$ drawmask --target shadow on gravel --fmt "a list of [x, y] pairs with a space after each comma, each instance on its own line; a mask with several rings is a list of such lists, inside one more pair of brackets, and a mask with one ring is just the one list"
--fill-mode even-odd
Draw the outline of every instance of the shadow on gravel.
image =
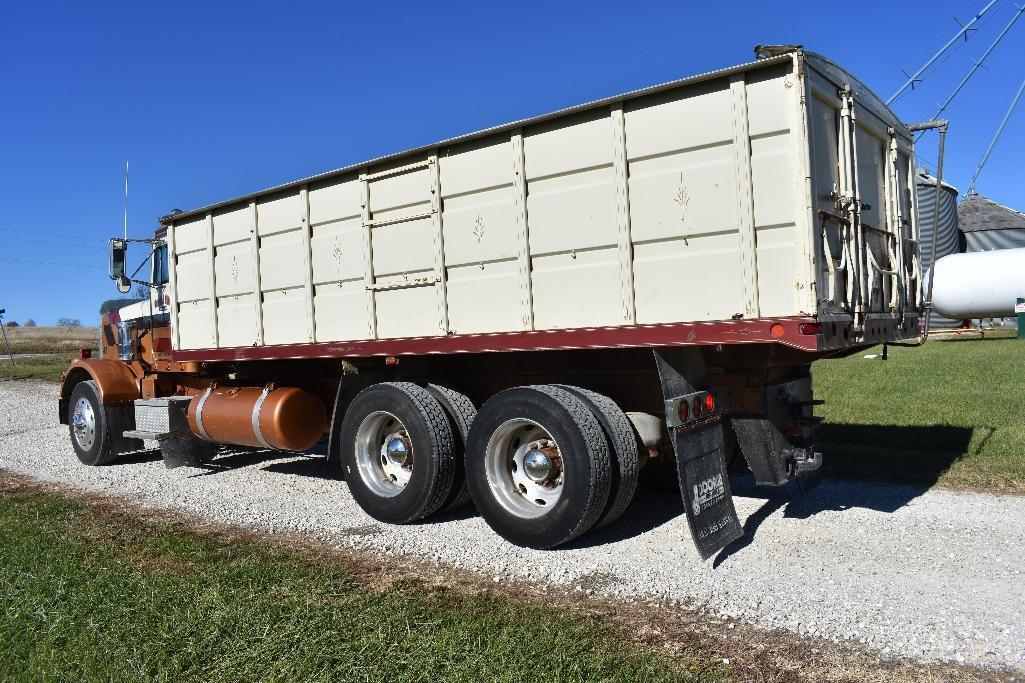
[[894, 484], [824, 479], [810, 491], [802, 492], [794, 481], [780, 488], [756, 485], [753, 478], [749, 473], [731, 476], [731, 487], [733, 496], [764, 499], [765, 503], [747, 518], [744, 524], [744, 536], [723, 549], [714, 559], [713, 568], [720, 566], [724, 561], [751, 545], [762, 523], [783, 507], [784, 518], [806, 519], [825, 511], [840, 512], [854, 508], [868, 509], [891, 514], [926, 492], [931, 487], [924, 485]]
[[682, 497], [677, 493], [669, 493], [645, 489], [640, 489], [630, 506], [617, 521], [605, 528], [591, 531], [576, 541], [560, 546], [555, 550], [586, 548], [617, 542], [640, 535], [659, 527], [681, 516], [684, 511]]
[[253, 466], [270, 461], [279, 460], [287, 458], [294, 458], [295, 454], [281, 451], [262, 449], [247, 449], [241, 450], [233, 448], [230, 452], [220, 454], [209, 462], [195, 469], [202, 470], [194, 474], [190, 478], [209, 476], [225, 472]]
[[159, 449], [148, 449], [126, 453], [121, 456], [113, 463], [115, 466], [120, 465], [148, 463], [157, 461], [163, 459]]
[[892, 513], [926, 492], [930, 487], [925, 485], [897, 484], [841, 480], [822, 478], [816, 487], [803, 493], [794, 481], [782, 487], [757, 486], [749, 473], [730, 476], [731, 488], [734, 496], [770, 500], [782, 499], [788, 506], [785, 516], [793, 518], [806, 518], [825, 511], [843, 511], [854, 507], [888, 513]]
[[329, 466], [326, 457], [306, 455], [297, 457], [293, 454], [283, 454], [287, 457], [296, 459], [274, 462], [263, 467], [263, 471], [324, 479], [333, 479], [342, 480], [337, 467]]

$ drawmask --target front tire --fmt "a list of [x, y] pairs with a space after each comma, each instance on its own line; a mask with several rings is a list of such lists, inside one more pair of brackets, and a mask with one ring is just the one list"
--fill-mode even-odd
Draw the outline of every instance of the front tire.
[[451, 492], [456, 472], [455, 444], [449, 419], [441, 405], [425, 388], [406, 382], [374, 384], [360, 392], [349, 406], [340, 429], [341, 461], [345, 480], [354, 499], [367, 514], [383, 522], [401, 524], [413, 522], [433, 514], [445, 503]]
[[568, 542], [589, 530], [603, 513], [609, 494], [611, 474], [609, 447], [598, 419], [580, 399], [565, 390], [552, 386], [542, 385], [509, 389], [494, 396], [482, 407], [471, 428], [467, 446], [466, 469], [468, 486], [475, 504], [489, 526], [504, 538], [517, 545], [536, 548], [549, 548]]
[[119, 424], [118, 416], [101, 405], [98, 388], [93, 380], [79, 382], [72, 390], [69, 402], [68, 424], [71, 441], [77, 457], [84, 464], [90, 466], [99, 466], [109, 464], [115, 461], [121, 453], [113, 446], [119, 434], [114, 435], [113, 430], [124, 426]]

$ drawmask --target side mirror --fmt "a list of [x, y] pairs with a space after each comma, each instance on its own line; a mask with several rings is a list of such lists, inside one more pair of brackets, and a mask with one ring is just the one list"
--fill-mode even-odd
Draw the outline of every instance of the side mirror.
[[114, 238], [109, 241], [110, 252], [109, 269], [109, 276], [116, 281], [116, 286], [119, 292], [123, 294], [130, 292], [132, 285], [131, 281], [126, 274], [126, 263], [127, 241], [123, 239]]
[[109, 267], [109, 275], [111, 279], [117, 280], [126, 276], [126, 263], [127, 241], [122, 239], [114, 238], [109, 241], [110, 256]]

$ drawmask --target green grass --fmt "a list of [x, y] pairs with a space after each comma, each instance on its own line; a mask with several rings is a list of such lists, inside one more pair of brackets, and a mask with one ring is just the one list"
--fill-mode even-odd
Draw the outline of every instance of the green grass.
[[979, 338], [936, 339], [919, 348], [891, 348], [889, 361], [863, 358], [866, 353], [880, 353], [879, 347], [844, 359], [821, 360], [813, 366], [815, 395], [827, 402], [816, 410], [826, 421], [817, 434], [825, 457], [824, 473], [837, 476], [944, 485], [953, 488], [1025, 493], [1025, 343], [1013, 339], [1014, 332], [1001, 331]]
[[68, 367], [70, 363], [78, 354], [77, 350], [73, 352], [49, 353], [43, 355], [27, 357], [16, 357], [13, 366], [11, 361], [5, 354], [0, 356], [0, 380], [27, 379], [38, 379], [56, 382]]
[[338, 563], [302, 550], [288, 551], [254, 540], [192, 530], [182, 525], [136, 519], [96, 504], [29, 488], [0, 487], [0, 680], [318, 681], [323, 680], [453, 681], [588, 680], [628, 681], [717, 680], [725, 674], [706, 658], [633, 644], [618, 630], [595, 617], [573, 616], [549, 605], [411, 580], [374, 585]]
[[[37, 327], [31, 328], [19, 327], [5, 329], [10, 350], [15, 355], [14, 366], [8, 356], [8, 348], [0, 337], [0, 380], [23, 379], [38, 379], [56, 382], [74, 357], [78, 356], [80, 348], [89, 348], [96, 352], [98, 340], [98, 330], [94, 327], [75, 328]], [[26, 357], [17, 354], [43, 354]]]

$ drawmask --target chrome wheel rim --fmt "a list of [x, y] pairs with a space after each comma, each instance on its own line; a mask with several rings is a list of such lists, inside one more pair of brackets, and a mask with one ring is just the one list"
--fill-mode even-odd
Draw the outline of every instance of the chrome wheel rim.
[[75, 404], [71, 422], [73, 435], [80, 448], [86, 451], [90, 450], [95, 442], [96, 434], [96, 426], [95, 413], [91, 403], [85, 398], [80, 398]]
[[549, 513], [561, 497], [565, 481], [564, 463], [560, 449], [547, 430], [537, 423], [524, 418], [517, 418], [506, 421], [497, 428], [489, 440], [485, 454], [485, 473], [493, 496], [505, 510], [521, 518], [537, 518]]
[[406, 428], [399, 419], [390, 413], [383, 411], [377, 411], [364, 418], [357, 431], [355, 439], [355, 458], [360, 477], [369, 489], [375, 494], [382, 497], [393, 497], [402, 492], [412, 477], [412, 469], [414, 460], [413, 447]]

